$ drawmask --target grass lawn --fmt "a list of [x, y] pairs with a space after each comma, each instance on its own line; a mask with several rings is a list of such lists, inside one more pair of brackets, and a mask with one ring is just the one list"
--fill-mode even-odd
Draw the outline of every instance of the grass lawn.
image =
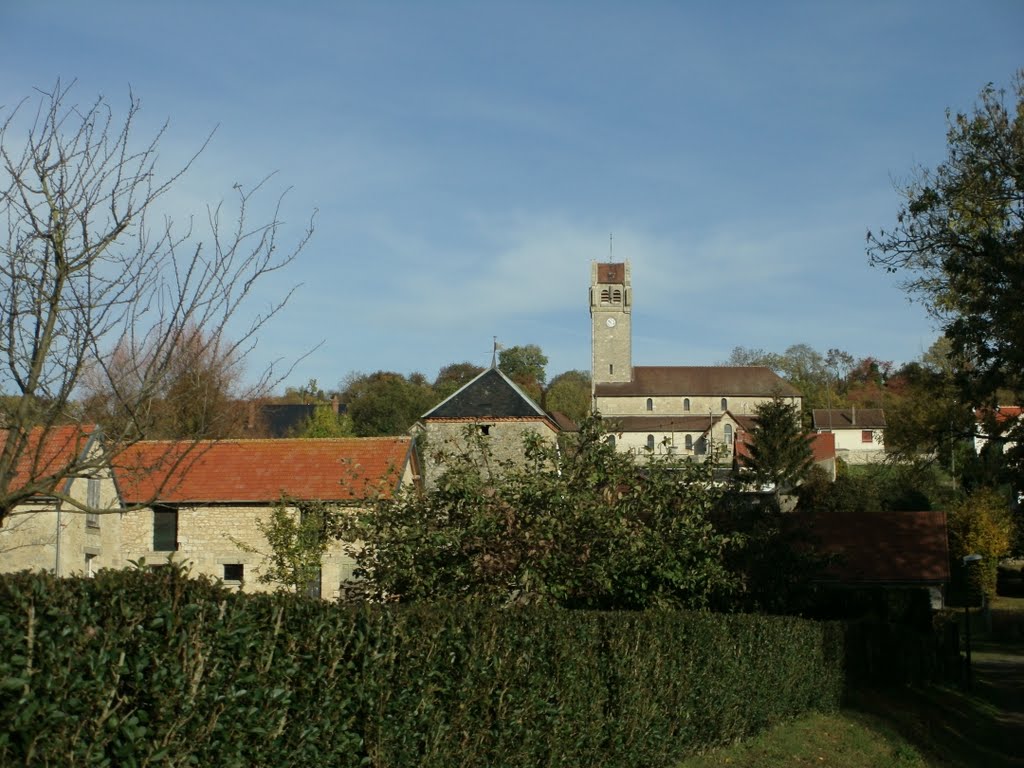
[[1024, 768], [1024, 634], [1021, 630], [1024, 598], [1002, 596], [992, 601], [993, 623], [999, 638], [977, 637], [973, 643], [974, 689], [972, 694], [953, 686], [932, 686], [920, 689], [907, 688], [857, 692], [839, 714], [814, 714], [780, 725], [748, 741], [687, 760], [675, 768], [708, 768], [720, 766], [783, 768], [789, 766], [833, 766], [837, 768], [978, 768]]
[[751, 740], [683, 761], [677, 768], [716, 768], [723, 766], [742, 768], [788, 768], [792, 766], [825, 766], [831, 768], [939, 768], [943, 763], [930, 762], [911, 744], [880, 720], [873, 716], [853, 711], [845, 711], [835, 714], [813, 714], [778, 726]]

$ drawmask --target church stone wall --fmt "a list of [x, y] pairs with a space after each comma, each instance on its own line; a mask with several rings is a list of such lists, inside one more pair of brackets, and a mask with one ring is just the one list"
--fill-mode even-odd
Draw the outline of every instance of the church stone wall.
[[[626, 396], [597, 396], [596, 401], [597, 410], [605, 417], [622, 416], [705, 416], [709, 414], [720, 415], [723, 411], [721, 404], [722, 396], [688, 396], [684, 393], [679, 395], [665, 396], [652, 396], [652, 409], [648, 410], [647, 405], [648, 397], [644, 395]], [[735, 415], [754, 415], [756, 406], [772, 400], [771, 396], [731, 396], [726, 398], [728, 411]], [[799, 407], [799, 401], [795, 398], [786, 398], [787, 404]], [[689, 411], [685, 410], [683, 400], [689, 398], [690, 406]]]

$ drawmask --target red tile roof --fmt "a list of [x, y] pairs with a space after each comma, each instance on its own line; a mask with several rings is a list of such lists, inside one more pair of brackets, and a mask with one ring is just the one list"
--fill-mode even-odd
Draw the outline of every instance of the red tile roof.
[[719, 397], [736, 396], [758, 396], [769, 397], [777, 393], [784, 397], [800, 397], [800, 392], [769, 368], [760, 366], [633, 366], [633, 381], [620, 383], [599, 383], [595, 385], [595, 394], [601, 397], [624, 396], [688, 396], [703, 395]]
[[843, 513], [806, 513], [795, 516], [794, 521], [810, 534], [820, 552], [837, 556], [836, 561], [827, 568], [825, 576], [843, 583], [911, 584], [946, 582], [949, 578], [949, 558], [945, 512], [940, 511], [917, 512]]
[[127, 503], [247, 502], [256, 503], [274, 502], [284, 496], [298, 500], [349, 501], [389, 495], [398, 487], [407, 464], [413, 460], [412, 441], [409, 437], [239, 440], [193, 443], [169, 441], [144, 441], [126, 449], [115, 462], [115, 474], [122, 496]]
[[[19, 490], [34, 482], [47, 481], [38, 489], [41, 494], [55, 491], [59, 483], [68, 479], [67, 470], [84, 457], [90, 442], [97, 431], [96, 425], [66, 425], [47, 428], [37, 427], [29, 432], [27, 445], [15, 465], [8, 488], [13, 491]], [[9, 434], [9, 430], [0, 430], [0, 449], [5, 443]]]
[[1000, 426], [1016, 420], [1021, 417], [1024, 408], [1017, 406], [997, 406], [994, 410], [988, 409], [978, 409], [975, 411], [976, 421], [983, 422], [988, 420], [993, 417], [996, 424]]

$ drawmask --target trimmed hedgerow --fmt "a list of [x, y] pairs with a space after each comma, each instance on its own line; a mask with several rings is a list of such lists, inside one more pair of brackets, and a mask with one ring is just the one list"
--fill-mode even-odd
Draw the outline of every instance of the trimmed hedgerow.
[[107, 571], [88, 581], [24, 573], [0, 577], [0, 714], [6, 726], [0, 734], [0, 764], [43, 766], [413, 766], [628, 766], [669, 763], [694, 751], [753, 732], [770, 723], [807, 710], [836, 708], [843, 690], [843, 627], [783, 617], [676, 612], [605, 613], [525, 606], [502, 609], [462, 604], [436, 604], [405, 607], [345, 607], [287, 595], [241, 595], [169, 567], [148, 571]]

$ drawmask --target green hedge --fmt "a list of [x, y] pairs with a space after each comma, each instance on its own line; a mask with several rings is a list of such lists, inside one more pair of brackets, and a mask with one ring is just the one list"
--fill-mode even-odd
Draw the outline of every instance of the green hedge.
[[463, 605], [422, 605], [404, 608], [344, 607], [292, 596], [238, 595], [201, 579], [189, 579], [172, 567], [152, 571], [107, 571], [88, 581], [22, 573], [0, 577], [0, 714], [6, 727], [0, 734], [0, 765], [81, 766], [378, 766], [609, 766], [668, 765], [685, 754], [756, 731], [767, 724], [808, 710], [836, 708], [843, 689], [843, 627], [788, 618], [667, 612], [603, 613], [528, 607], [501, 610]]

